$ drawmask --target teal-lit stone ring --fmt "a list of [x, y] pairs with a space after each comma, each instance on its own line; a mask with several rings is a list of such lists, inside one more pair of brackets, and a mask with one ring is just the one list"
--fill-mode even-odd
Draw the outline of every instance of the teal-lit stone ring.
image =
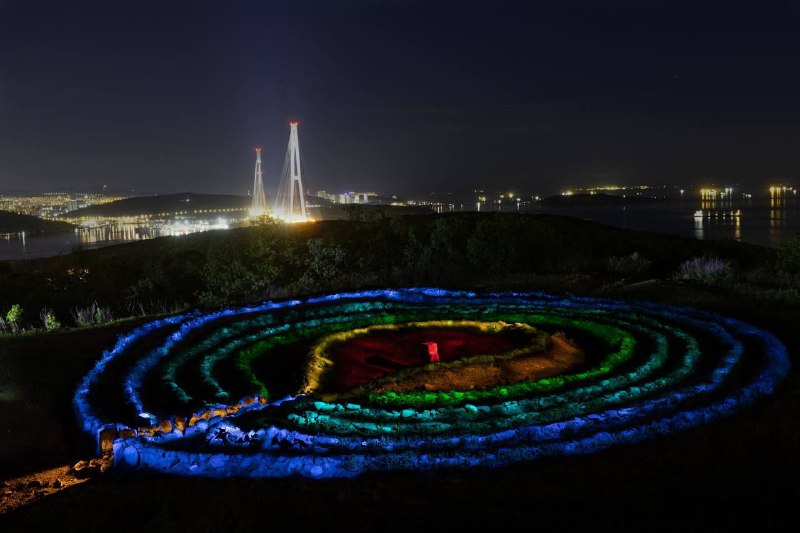
[[[477, 293], [415, 288], [343, 293], [205, 313], [195, 312], [151, 322], [122, 337], [83, 380], [75, 397], [75, 407], [84, 430], [113, 445], [115, 464], [122, 468], [139, 468], [183, 475], [272, 477], [290, 475], [341, 477], [372, 471], [498, 466], [550, 456], [584, 454], [705, 424], [749, 405], [772, 392], [790, 368], [785, 346], [769, 333], [736, 320], [708, 312], [653, 303], [555, 296], [538, 293]], [[525, 324], [551, 333], [562, 330], [587, 352], [585, 364], [554, 376], [471, 389], [391, 391], [363, 388], [357, 393], [322, 396], [298, 379], [308, 364], [308, 348], [324, 337], [372, 326], [450, 320]], [[425, 372], [442, 372], [432, 364]]]

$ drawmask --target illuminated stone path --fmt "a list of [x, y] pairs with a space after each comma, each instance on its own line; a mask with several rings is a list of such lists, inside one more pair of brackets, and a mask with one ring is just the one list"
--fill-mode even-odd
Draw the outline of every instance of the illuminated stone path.
[[[75, 407], [84, 429], [98, 437], [112, 435], [115, 466], [189, 475], [271, 477], [283, 476], [346, 477], [366, 472], [499, 466], [546, 457], [592, 453], [614, 445], [629, 444], [712, 422], [769, 395], [790, 369], [786, 349], [773, 335], [736, 320], [707, 312], [652, 303], [557, 297], [536, 293], [481, 294], [433, 289], [405, 289], [347, 293], [206, 313], [195, 312], [149, 323], [124, 336], [85, 379], [75, 397]], [[399, 328], [434, 321], [520, 324], [573, 339], [586, 356], [580, 365], [569, 363], [560, 374], [545, 378], [493, 384], [474, 389], [393, 391], [369, 387], [323, 394], [315, 382], [331, 353], [314, 353], [322, 338], [351, 337], [348, 332], [380, 325]], [[291, 388], [284, 397], [271, 397], [280, 386]]]

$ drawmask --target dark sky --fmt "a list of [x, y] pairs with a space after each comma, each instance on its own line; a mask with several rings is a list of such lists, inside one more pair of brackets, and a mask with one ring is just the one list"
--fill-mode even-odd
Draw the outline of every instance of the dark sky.
[[251, 187], [254, 145], [263, 145], [268, 194], [275, 185], [285, 155], [289, 119], [299, 119], [305, 184], [312, 190], [367, 190], [403, 194], [485, 187], [539, 193], [593, 181], [686, 183], [707, 180], [743, 183], [800, 176], [800, 2], [723, 3], [637, 0], [628, 2], [526, 1], [455, 2], [351, 0], [302, 2], [168, 1], [0, 0], [0, 188], [52, 189], [106, 184], [151, 192], [245, 192]]

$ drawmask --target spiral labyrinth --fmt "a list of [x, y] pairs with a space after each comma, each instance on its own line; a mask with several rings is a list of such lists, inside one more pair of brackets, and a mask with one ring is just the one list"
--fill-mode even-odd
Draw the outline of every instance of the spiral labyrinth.
[[736, 320], [708, 312], [653, 303], [553, 296], [537, 293], [474, 293], [425, 288], [344, 293], [206, 313], [193, 312], [148, 323], [120, 338], [82, 382], [73, 402], [84, 429], [101, 440], [112, 438], [115, 465], [187, 475], [273, 477], [290, 475], [342, 477], [387, 470], [420, 470], [498, 466], [550, 456], [585, 454], [698, 426], [730, 414], [771, 393], [790, 368], [785, 346], [769, 333]]

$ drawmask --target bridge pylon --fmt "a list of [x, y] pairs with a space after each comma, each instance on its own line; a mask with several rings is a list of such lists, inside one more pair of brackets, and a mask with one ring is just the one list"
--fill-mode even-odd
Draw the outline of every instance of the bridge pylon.
[[269, 209], [267, 202], [267, 197], [263, 181], [262, 165], [261, 156], [262, 148], [256, 148], [256, 163], [255, 167], [253, 191], [252, 202], [250, 213], [253, 216], [259, 216], [267, 213]]
[[305, 201], [305, 191], [302, 180], [297, 122], [291, 122], [289, 140], [280, 183], [276, 196], [273, 210], [276, 216], [288, 221], [297, 221], [308, 220]]

